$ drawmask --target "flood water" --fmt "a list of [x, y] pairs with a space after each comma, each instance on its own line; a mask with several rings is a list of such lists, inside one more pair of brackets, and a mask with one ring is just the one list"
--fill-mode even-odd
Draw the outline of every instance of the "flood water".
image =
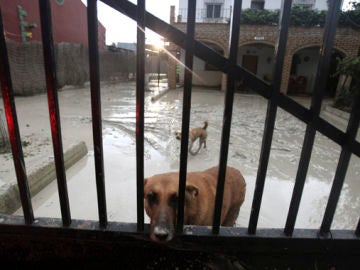
[[[136, 222], [136, 157], [135, 126], [135, 83], [126, 84], [108, 85], [102, 87], [103, 132], [105, 176], [108, 216], [110, 221]], [[284, 228], [290, 202], [306, 126], [291, 115], [279, 108], [277, 116], [258, 227]], [[235, 226], [247, 227], [248, 225], [258, 165], [265, 119], [267, 101], [260, 96], [235, 94], [234, 106], [229, 149], [228, 164], [240, 170], [244, 176], [247, 183], [247, 194]], [[146, 92], [145, 117], [145, 177], [158, 173], [179, 170], [180, 154], [180, 142], [175, 139], [174, 132], [181, 128], [182, 110], [182, 89], [172, 90], [155, 102], [150, 101], [154, 92]], [[305, 187], [296, 224], [296, 228], [319, 228], [331, 187], [341, 149], [334, 143], [322, 135], [317, 133]], [[217, 165], [219, 158], [224, 102], [224, 93], [214, 90], [195, 88], [192, 94], [191, 127], [202, 126], [205, 119], [209, 122], [208, 130], [207, 149], [202, 149], [197, 156], [188, 155], [188, 171], [198, 171]], [[72, 218], [98, 220], [94, 162], [92, 145], [87, 145], [90, 150], [88, 155], [67, 171], [68, 186]], [[360, 210], [360, 159], [353, 155], [350, 164], [332, 228], [354, 229], [358, 221]], [[35, 216], [60, 217], [56, 180], [45, 189], [33, 198]], [[78, 99], [78, 103], [90, 101], [88, 90], [79, 90], [61, 91], [60, 100]], [[299, 100], [305, 103], [309, 101]]]

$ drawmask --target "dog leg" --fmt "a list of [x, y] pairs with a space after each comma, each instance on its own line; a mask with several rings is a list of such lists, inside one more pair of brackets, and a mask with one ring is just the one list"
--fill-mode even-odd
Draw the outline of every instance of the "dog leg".
[[197, 150], [193, 152], [192, 149], [194, 141], [193, 141], [190, 143], [189, 152], [191, 155], [197, 155], [201, 148], [201, 140], [199, 139], [198, 138], [199, 142], [199, 146]]

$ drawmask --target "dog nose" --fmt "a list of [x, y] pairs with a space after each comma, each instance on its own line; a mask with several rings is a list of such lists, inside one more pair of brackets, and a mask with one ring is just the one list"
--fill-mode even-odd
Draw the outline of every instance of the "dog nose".
[[171, 239], [168, 239], [169, 235], [169, 230], [165, 228], [155, 227], [154, 230], [154, 234], [157, 239], [157, 240], [162, 241], [166, 241]]

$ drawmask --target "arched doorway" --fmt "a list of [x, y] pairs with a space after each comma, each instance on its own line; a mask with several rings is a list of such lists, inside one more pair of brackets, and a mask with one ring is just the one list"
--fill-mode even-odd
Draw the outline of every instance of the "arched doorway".
[[[272, 81], [273, 64], [274, 64], [273, 58], [274, 56], [274, 46], [268, 44], [262, 43], [251, 43], [249, 44], [243, 45], [239, 47], [237, 62], [239, 64], [244, 68], [258, 76], [261, 79], [270, 82]], [[238, 86], [238, 90], [243, 91], [251, 90], [246, 85], [244, 82], [240, 82]]]
[[[316, 77], [317, 69], [318, 64], [320, 56], [319, 52], [321, 47], [316, 46], [304, 48], [299, 50], [293, 55], [292, 60], [288, 89], [287, 94], [304, 95], [311, 95], [313, 91]], [[331, 58], [328, 77], [326, 83], [325, 95], [331, 97], [335, 96], [337, 87], [339, 82], [339, 76], [334, 76], [337, 66], [337, 59], [340, 58], [340, 59], [344, 57], [344, 54], [334, 48]]]

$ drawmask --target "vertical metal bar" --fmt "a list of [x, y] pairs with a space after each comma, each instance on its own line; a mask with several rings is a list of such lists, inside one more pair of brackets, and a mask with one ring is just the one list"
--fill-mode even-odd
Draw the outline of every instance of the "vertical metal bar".
[[282, 7], [279, 22], [279, 34], [275, 48], [275, 60], [276, 58], [275, 66], [273, 71], [274, 77], [272, 88], [272, 95], [268, 102], [267, 113], [266, 117], [259, 164], [251, 212], [249, 223], [248, 232], [250, 234], [255, 234], [257, 226], [261, 204], [267, 170], [269, 160], [272, 141], [277, 110], [282, 76], [282, 72], [286, 48], [288, 33], [288, 29], [290, 21], [290, 15], [292, 3], [292, 0], [286, 0], [282, 2]]
[[193, 60], [194, 46], [195, 26], [195, 22], [196, 0], [189, 0], [188, 3], [187, 37], [186, 42], [185, 63], [184, 86], [183, 102], [182, 123], [182, 131], [181, 148], [180, 161], [179, 184], [179, 190], [177, 224], [176, 230], [179, 234], [183, 231], [184, 215], [184, 206], [185, 194], [186, 180], [187, 168], [188, 150], [189, 128], [190, 117], [191, 103], [192, 79]]
[[[360, 94], [358, 94], [353, 103], [352, 110], [349, 121], [346, 133], [347, 138], [347, 142], [343, 145], [333, 183], [332, 187], [323, 219], [320, 229], [320, 234], [325, 235], [329, 233], [330, 229], [336, 209], [344, 181], [351, 155], [350, 142], [356, 138], [357, 131], [359, 127], [360, 117]], [[357, 85], [359, 88], [360, 86], [358, 83]]]
[[[225, 99], [223, 119], [223, 125], [221, 142], [219, 166], [217, 186], [215, 201], [215, 205], [212, 230], [214, 234], [218, 234], [221, 223], [221, 212], [223, 200], [223, 195], [224, 191], [226, 170], [228, 154], [228, 148], [230, 136], [230, 132], [232, 116], [233, 105], [235, 85], [235, 78], [237, 74], [235, 74], [234, 69], [231, 69], [227, 77], [227, 89]], [[232, 19], [232, 24], [231, 37], [229, 57], [229, 64], [234, 67], [237, 63], [237, 56], [239, 40], [240, 28], [240, 20], [241, 12], [242, 0], [237, 1], [235, 0], [234, 3], [234, 11]]]
[[99, 66], [98, 39], [98, 31], [97, 8], [97, 0], [88, 0], [87, 12], [88, 20], [88, 32], [89, 54], [90, 83], [91, 89], [91, 96], [93, 131], [94, 150], [97, 194], [99, 218], [100, 226], [104, 229], [107, 225], [106, 195], [105, 189], [104, 172], [103, 153], [102, 130], [101, 107], [100, 81]]
[[140, 231], [144, 230], [144, 105], [145, 73], [145, 0], [138, 0], [137, 7], [137, 63], [136, 86], [136, 144], [137, 166], [137, 229]]
[[69, 202], [64, 162], [62, 141], [61, 128], [59, 112], [59, 108], [57, 90], [57, 85], [56, 68], [52, 32], [51, 9], [49, 0], [39, 0], [41, 27], [45, 68], [48, 102], [51, 129], [56, 170], [59, 195], [62, 218], [64, 226], [69, 226], [71, 222], [71, 219]]
[[330, 60], [336, 32], [336, 28], [339, 15], [340, 12], [341, 0], [335, 0], [333, 1], [329, 1], [329, 9], [326, 18], [324, 29], [323, 43], [320, 49], [320, 57], [314, 87], [315, 90], [312, 99], [310, 111], [312, 115], [312, 118], [307, 127], [306, 131], [298, 169], [288, 214], [284, 231], [285, 235], [292, 235], [294, 228], [299, 207], [305, 182], [316, 133], [316, 127], [321, 108], [322, 100], [326, 84], [324, 82], [329, 71]]
[[27, 224], [32, 224], [34, 220], [33, 210], [26, 172], [26, 170], [22, 148], [15, 103], [14, 98], [13, 86], [12, 85], [8, 55], [3, 25], [2, 13], [0, 7], [0, 75], [2, 96], [3, 100], [9, 135], [17, 180], [20, 196], [25, 222]]
[[356, 228], [355, 233], [359, 238], [360, 236], [360, 219], [359, 217], [358, 223]]

